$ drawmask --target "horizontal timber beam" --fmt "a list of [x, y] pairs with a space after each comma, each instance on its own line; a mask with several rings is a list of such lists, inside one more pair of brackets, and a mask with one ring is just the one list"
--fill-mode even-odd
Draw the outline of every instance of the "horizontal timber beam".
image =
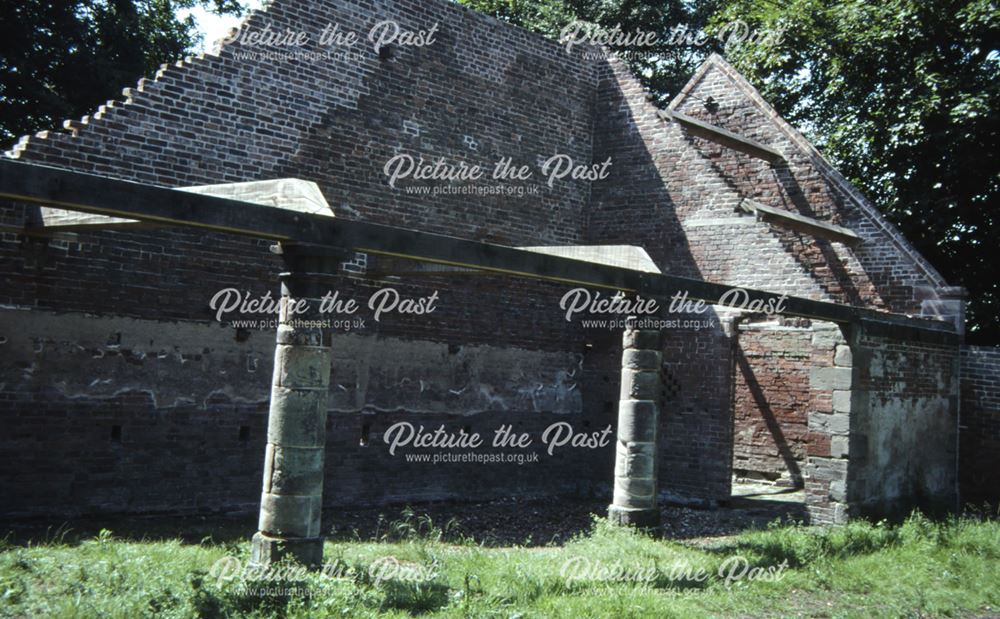
[[[619, 290], [664, 300], [685, 291], [690, 299], [714, 304], [733, 287], [707, 281], [639, 271], [403, 228], [292, 211], [223, 198], [8, 160], [0, 160], [0, 198], [111, 216], [329, 248], [338, 251], [345, 249], [576, 285]], [[948, 323], [888, 314], [866, 309], [795, 297], [786, 297], [782, 314], [856, 325], [863, 317], [894, 325], [900, 329], [925, 332], [949, 340], [959, 337]], [[774, 304], [782, 298], [779, 294], [745, 288], [749, 299]]]
[[675, 111], [664, 111], [664, 116], [674, 119], [687, 129], [692, 134], [712, 141], [732, 149], [766, 161], [773, 165], [784, 161], [783, 154], [771, 147], [746, 137], [734, 133], [722, 128]]
[[816, 237], [839, 242], [852, 247], [856, 246], [861, 243], [861, 238], [849, 229], [798, 214], [759, 203], [746, 198], [741, 204], [741, 209], [754, 214], [762, 221], [795, 231], [811, 235]]

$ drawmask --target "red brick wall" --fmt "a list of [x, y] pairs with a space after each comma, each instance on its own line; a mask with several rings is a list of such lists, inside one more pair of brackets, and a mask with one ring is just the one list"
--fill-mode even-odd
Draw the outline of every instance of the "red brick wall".
[[[732, 420], [732, 342], [719, 325], [719, 319], [713, 311], [694, 318], [716, 321], [716, 327], [700, 329], [670, 328], [664, 330], [663, 366], [664, 398], [661, 413], [660, 446], [660, 470], [661, 490], [674, 498], [682, 499], [690, 497], [710, 501], [728, 500], [731, 487], [733, 431]], [[680, 321], [690, 317], [674, 315]]]
[[741, 324], [736, 352], [736, 369], [734, 373], [734, 474], [739, 477], [774, 481], [781, 485], [800, 486], [809, 441], [808, 418], [810, 399], [809, 377], [812, 333], [808, 328], [764, 324]]
[[[443, 0], [380, 3], [281, 0], [249, 21], [250, 28], [308, 30], [314, 40], [328, 22], [361, 33], [385, 18], [414, 29], [439, 24], [436, 44], [421, 48], [396, 48], [388, 61], [362, 45], [362, 58], [241, 60], [238, 46], [163, 69], [67, 132], [56, 131], [22, 140], [12, 152], [19, 160], [170, 187], [293, 177], [316, 181], [337, 215], [512, 245], [624, 243], [642, 245], [665, 272], [804, 296], [901, 309], [912, 309], [914, 287], [935, 285], [895, 240], [767, 118], [766, 110], [714, 60], [690, 93], [717, 96], [723, 112], [711, 121], [772, 144], [787, 154], [792, 168], [784, 173], [690, 137], [675, 123], [662, 120], [623, 66], [594, 64], [554, 43]], [[77, 363], [74, 380], [95, 374], [98, 353], [141, 364], [146, 374], [109, 395], [101, 383], [68, 393], [58, 377], [45, 375], [47, 350], [74, 342], [53, 342], [41, 318], [31, 332], [35, 357], [0, 359], [0, 400], [19, 437], [7, 447], [3, 481], [21, 489], [3, 509], [157, 510], [184, 494], [184, 507], [251, 505], [256, 499], [260, 451], [232, 442], [232, 429], [247, 426], [251, 442], [257, 439], [265, 411], [225, 378], [249, 370], [190, 343], [146, 351], [148, 359], [112, 343]], [[208, 301], [219, 288], [274, 292], [280, 265], [264, 241], [182, 230], [78, 232], [46, 240], [4, 231], [0, 244], [0, 304], [17, 311], [26, 309], [150, 320], [150, 343], [160, 329], [152, 321], [211, 324]], [[346, 296], [363, 297], [386, 282], [416, 297], [441, 290], [438, 313], [369, 324], [369, 337], [444, 342], [453, 347], [484, 344], [520, 351], [520, 364], [533, 369], [483, 395], [506, 403], [537, 387], [537, 373], [565, 372], [583, 396], [557, 406], [453, 406], [453, 413], [488, 419], [498, 411], [514, 419], [569, 413], [579, 425], [614, 423], [620, 355], [619, 334], [587, 333], [562, 319], [557, 302], [567, 287], [494, 276], [372, 281], [346, 275], [336, 283]], [[664, 492], [709, 499], [728, 497], [732, 461], [732, 346], [719, 326], [706, 330], [669, 330], [664, 350], [672, 390], [665, 394], [661, 478]], [[328, 501], [462, 495], [531, 475], [520, 470], [480, 469], [470, 478], [449, 467], [412, 472], [350, 443], [364, 406], [376, 404], [380, 415], [415, 413], [413, 393], [397, 384], [339, 410], [331, 422]], [[382, 165], [397, 152], [491, 167], [502, 156], [535, 168], [541, 192], [521, 197], [411, 194], [388, 186]], [[817, 217], [857, 228], [867, 241], [858, 252], [777, 232], [734, 210], [742, 197], [779, 201]], [[542, 487], [564, 493], [610, 481], [610, 456], [602, 453], [533, 472]], [[563, 153], [584, 164], [612, 159], [610, 178], [592, 183], [565, 179], [549, 189], [537, 174], [539, 157]], [[160, 353], [202, 366], [205, 378], [178, 389], [181, 403], [169, 406], [136, 393], [154, 393], [171, 377], [156, 368]], [[451, 358], [425, 369], [440, 394], [469, 368]], [[0, 223], [14, 231], [35, 215], [34, 209], [2, 202]], [[82, 437], [110, 436], [109, 426], [121, 426], [121, 443], [89, 452]], [[561, 367], [535, 367], [540, 351], [563, 354]], [[380, 487], [355, 486], [360, 474], [377, 475]], [[200, 390], [217, 381], [220, 393], [205, 398]], [[694, 97], [680, 107], [699, 116]], [[234, 482], [203, 481], [207, 471]], [[238, 340], [232, 354], [250, 354]], [[94, 498], [79, 499], [86, 485]], [[382, 470], [399, 474], [387, 482]]]
[[[681, 142], [695, 152], [702, 176], [701, 184], [711, 187], [713, 178], [719, 185], [711, 199], [691, 205], [686, 223], [693, 223], [699, 218], [754, 219], [733, 212], [744, 198], [852, 229], [863, 241], [852, 250], [840, 244], [767, 226], [729, 223], [722, 226], [699, 227], [697, 235], [723, 236], [721, 247], [689, 237], [693, 247], [707, 249], [696, 254], [708, 278], [718, 277], [723, 281], [845, 303], [909, 313], [919, 313], [925, 289], [936, 290], [945, 285], [939, 274], [910, 247], [897, 230], [885, 222], [874, 208], [808, 145], [732, 68], [721, 61], [709, 62], [674, 102], [677, 110], [778, 150], [786, 161], [774, 165], [679, 130]], [[757, 259], [749, 263], [738, 260], [752, 247]], [[803, 287], [802, 274], [811, 284]], [[704, 102], [713, 101], [711, 109]]]
[[[0, 456], [10, 463], [0, 478], [5, 496], [1, 512], [6, 516], [71, 515], [125, 511], [151, 513], [253, 512], [259, 504], [267, 420], [267, 404], [236, 404], [221, 397], [202, 406], [192, 404], [164, 409], [144, 393], [131, 393], [104, 400], [62, 401], [42, 394], [26, 408], [25, 402], [0, 398], [0, 414], [4, 415], [6, 439], [0, 444]], [[507, 411], [464, 417], [460, 415], [396, 413], [380, 414], [342, 413], [329, 415], [324, 500], [327, 506], [449, 499], [485, 500], [499, 496], [569, 494], [592, 497], [609, 484], [613, 461], [613, 449], [556, 449], [550, 457], [539, 439], [548, 424], [567, 420], [566, 414]], [[406, 453], [439, 453], [435, 450], [401, 449], [391, 456], [383, 442], [384, 429], [401, 420], [422, 424], [430, 432], [442, 425], [453, 433], [465, 428], [481, 434], [488, 443], [499, 424], [510, 424], [516, 433], [530, 432], [534, 443], [527, 449], [455, 449], [452, 453], [538, 455], [537, 463], [442, 463], [406, 461]], [[595, 421], [572, 419], [575, 426], [586, 433], [602, 429]], [[363, 427], [368, 426], [369, 445], [360, 445]]]
[[[595, 160], [611, 155], [627, 172], [595, 184], [589, 214], [589, 235], [596, 241], [638, 237], [657, 261], [678, 275], [687, 275], [711, 281], [900, 312], [920, 312], [925, 301], [945, 294], [944, 283], [934, 269], [915, 253], [901, 236], [794, 131], [780, 119], [752, 87], [720, 58], [712, 58], [671, 105], [679, 111], [777, 149], [787, 162], [774, 165], [688, 133], [680, 124], [662, 116], [621, 62], [611, 61], [600, 75], [594, 151]], [[745, 198], [849, 228], [862, 237], [862, 244], [854, 248], [773, 227], [738, 209]], [[715, 105], [710, 111], [704, 103], [711, 99]], [[642, 220], [641, 230], [630, 224]]]

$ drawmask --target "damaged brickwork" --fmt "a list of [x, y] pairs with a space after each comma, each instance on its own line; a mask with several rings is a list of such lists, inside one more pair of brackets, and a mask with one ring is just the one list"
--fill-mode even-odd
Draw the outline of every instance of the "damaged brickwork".
[[[960, 322], [961, 299], [891, 226], [721, 58], [712, 56], [666, 110], [657, 109], [620, 61], [596, 59], [443, 0], [370, 4], [321, 0], [279, 0], [251, 16], [243, 27], [306, 30], [316, 39], [327, 22], [363, 33], [379, 20], [394, 19], [412, 29], [438, 27], [435, 44], [312, 62], [288, 57], [248, 60], [238, 44], [164, 68], [85, 119], [21, 140], [8, 155], [23, 161], [169, 187], [294, 178], [316, 182], [335, 215], [514, 246], [615, 244], [642, 246], [664, 273], [889, 311]], [[220, 288], [276, 293], [281, 262], [265, 241], [180, 229], [131, 229], [25, 233], [38, 220], [38, 208], [4, 202], [0, 211], [5, 288], [0, 292], [0, 404], [11, 439], [0, 444], [6, 515], [112, 512], [254, 511], [259, 503], [275, 332], [219, 325], [208, 302]], [[536, 439], [537, 464], [415, 464], [386, 450], [384, 432], [397, 422], [490, 434], [503, 423], [536, 436], [552, 423], [567, 422], [583, 433], [617, 426], [623, 358], [621, 330], [590, 329], [564, 319], [559, 303], [568, 286], [497, 275], [441, 274], [398, 275], [395, 262], [358, 253], [344, 261], [336, 286], [343, 296], [363, 299], [387, 285], [412, 298], [440, 294], [435, 313], [368, 320], [364, 329], [332, 335], [323, 504], [328, 505], [487, 497], [511, 493], [611, 496], [615, 447], [547, 453]], [[813, 519], [838, 523], [853, 514], [916, 502], [953, 503], [958, 389], [957, 344], [925, 344], [856, 333], [845, 339], [840, 327], [816, 322], [765, 328], [755, 318], [709, 309], [694, 326], [663, 329], [657, 491], [662, 498], [708, 504], [728, 499], [734, 468], [804, 486]], [[383, 165], [398, 153], [492, 167], [501, 156], [529, 167], [558, 152], [586, 165], [612, 160], [607, 179], [567, 180], [518, 196], [411, 193], [388, 184]], [[849, 229], [862, 240], [854, 247], [766, 223], [743, 208], [747, 199]], [[771, 163], [691, 134], [670, 112], [691, 116], [768, 145], [782, 156]], [[892, 445], [896, 436], [928, 458], [921, 464]]]

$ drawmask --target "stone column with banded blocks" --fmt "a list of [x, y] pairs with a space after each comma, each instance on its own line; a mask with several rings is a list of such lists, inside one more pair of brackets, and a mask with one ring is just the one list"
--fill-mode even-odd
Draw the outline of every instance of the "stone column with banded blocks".
[[[290, 555], [305, 566], [316, 567], [322, 565], [323, 539], [321, 532], [322, 495], [328, 395], [331, 367], [331, 330], [322, 326], [323, 316], [320, 312], [320, 298], [333, 284], [330, 273], [336, 273], [337, 264], [331, 260], [303, 261], [286, 255], [286, 264], [292, 270], [281, 274], [282, 294], [269, 413], [263, 484], [258, 532], [253, 536], [251, 562], [257, 565], [268, 565]], [[303, 302], [309, 305], [306, 312], [297, 311]]]
[[661, 370], [662, 356], [659, 329], [636, 329], [637, 322], [630, 318], [624, 334], [621, 388], [616, 446], [616, 458], [613, 502], [609, 509], [609, 519], [614, 523], [648, 528], [659, 526], [660, 516], [657, 504], [657, 442], [659, 409], [661, 397]]

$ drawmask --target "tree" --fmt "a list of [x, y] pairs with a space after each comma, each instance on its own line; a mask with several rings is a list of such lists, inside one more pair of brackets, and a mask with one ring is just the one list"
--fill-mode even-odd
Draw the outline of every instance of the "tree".
[[713, 28], [739, 18], [758, 28], [785, 28], [783, 40], [774, 46], [742, 46], [726, 56], [790, 122], [806, 129], [808, 135], [845, 175], [863, 191], [950, 283], [960, 284], [968, 290], [968, 342], [1000, 345], [1000, 284], [993, 254], [997, 245], [994, 229], [1000, 198], [1000, 10], [993, 0], [884, 0], [880, 2], [808, 0], [775, 3], [768, 0], [736, 0], [713, 17]]
[[689, 32], [701, 31], [719, 4], [717, 0], [459, 0], [460, 3], [513, 24], [559, 39], [565, 28], [576, 21], [592, 24], [607, 32], [617, 29], [624, 33], [656, 32], [658, 41], [652, 45], [644, 45], [639, 49], [620, 49], [615, 51], [628, 51], [622, 57], [646, 88], [663, 103], [680, 89], [704, 58], [719, 47], [711, 45], [678, 44], [679, 37], [670, 37], [676, 28], [682, 28]]
[[560, 31], [565, 25], [579, 18], [567, 0], [458, 0], [458, 3], [506, 22], [556, 39]]
[[199, 41], [193, 19], [178, 20], [176, 9], [207, 6], [217, 13], [241, 14], [242, 8], [237, 0], [66, 0], [54, 2], [46, 0], [20, 0], [0, 3], [0, 142], [8, 143], [22, 135], [61, 126], [62, 120], [84, 116], [104, 101], [119, 96], [122, 88], [155, 71], [159, 65], [179, 59]]

